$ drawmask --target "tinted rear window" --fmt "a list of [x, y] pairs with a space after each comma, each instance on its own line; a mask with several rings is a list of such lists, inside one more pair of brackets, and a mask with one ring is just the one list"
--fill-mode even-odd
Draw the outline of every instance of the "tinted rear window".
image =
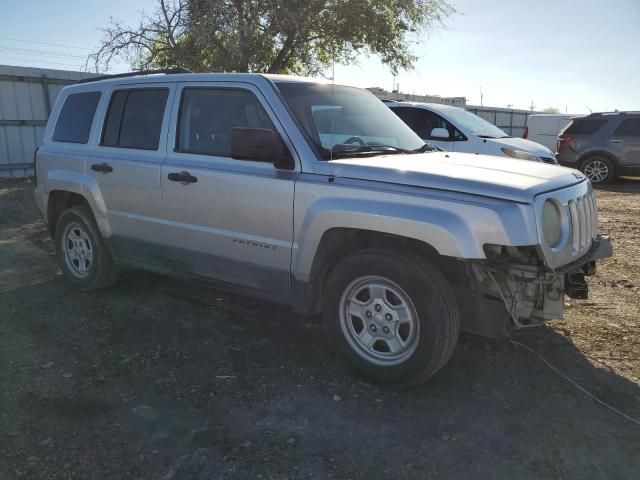
[[567, 128], [564, 133], [567, 134], [590, 134], [595, 132], [607, 123], [607, 119], [575, 119]]
[[117, 90], [112, 96], [103, 131], [101, 145], [115, 147], [152, 150], [158, 150], [163, 117], [168, 94], [168, 89], [147, 88], [149, 89], [123, 90]]
[[70, 94], [66, 99], [59, 115], [57, 121], [53, 136], [53, 141], [86, 144], [88, 141], [93, 120], [100, 97], [100, 92], [86, 92], [84, 93]]

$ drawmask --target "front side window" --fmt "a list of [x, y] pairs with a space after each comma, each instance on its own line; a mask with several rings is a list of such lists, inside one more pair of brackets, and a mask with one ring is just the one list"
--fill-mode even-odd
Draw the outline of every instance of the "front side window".
[[87, 92], [83, 93], [70, 94], [65, 100], [57, 121], [53, 136], [53, 141], [86, 144], [88, 141], [93, 120], [101, 94], [98, 92]]
[[483, 138], [508, 138], [509, 136], [502, 130], [481, 117], [461, 108], [453, 107], [447, 107], [446, 114], [448, 118], [462, 129], [473, 135]]
[[169, 90], [165, 88], [149, 88], [145, 89], [117, 90], [113, 93], [103, 129], [101, 145], [105, 146], [149, 150], [157, 150], [159, 146], [160, 136], [165, 108]]
[[[467, 140], [464, 136], [453, 124], [434, 112], [423, 108], [409, 107], [395, 107], [391, 110], [398, 115], [405, 123], [411, 127], [414, 132], [424, 139], [451, 141], [458, 141]], [[445, 128], [449, 133], [449, 138], [447, 139], [433, 137], [431, 133], [434, 128]]]
[[245, 90], [231, 89], [187, 88], [182, 92], [176, 148], [178, 152], [227, 157], [231, 157], [231, 138], [233, 129], [237, 127], [270, 129], [274, 130], [272, 122], [254, 94]]
[[351, 87], [301, 82], [275, 82], [279, 91], [322, 159], [329, 159], [339, 156], [346, 156], [354, 154], [362, 154], [369, 155], [418, 150], [425, 144], [413, 131], [376, 97], [368, 91]]
[[640, 118], [632, 118], [630, 119], [625, 119], [617, 128], [614, 133], [615, 135], [622, 136], [636, 136], [640, 137]]

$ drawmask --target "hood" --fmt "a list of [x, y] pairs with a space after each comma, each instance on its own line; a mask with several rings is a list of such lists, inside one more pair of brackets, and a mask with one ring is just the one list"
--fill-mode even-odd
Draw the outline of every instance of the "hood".
[[537, 194], [562, 188], [586, 181], [586, 177], [578, 171], [563, 167], [536, 162], [517, 160], [509, 158], [465, 153], [445, 152], [433, 152], [420, 154], [398, 154], [361, 158], [331, 160], [332, 172], [336, 177], [351, 178], [414, 186], [459, 192], [525, 203], [531, 203]]
[[548, 148], [538, 143], [526, 139], [515, 137], [510, 137], [508, 138], [487, 139], [501, 148], [505, 147], [514, 149], [515, 150], [522, 150], [528, 153], [530, 153], [539, 157], [548, 157], [555, 158], [555, 154]]

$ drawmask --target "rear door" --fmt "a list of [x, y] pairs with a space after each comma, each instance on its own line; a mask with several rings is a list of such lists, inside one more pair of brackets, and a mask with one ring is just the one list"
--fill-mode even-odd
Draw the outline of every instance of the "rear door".
[[623, 167], [634, 169], [640, 169], [640, 116], [633, 118], [625, 118], [614, 131], [611, 141], [620, 152], [620, 162]]
[[169, 118], [168, 105], [175, 89], [175, 84], [167, 83], [129, 84], [115, 86], [111, 89], [105, 115], [100, 126], [100, 137], [86, 164], [87, 173], [94, 178], [101, 194], [112, 231], [109, 240], [113, 246], [115, 255], [119, 258], [142, 261], [150, 261], [151, 252], [150, 245], [160, 246], [162, 239], [160, 181], [160, 166], [165, 156], [166, 140]]
[[258, 89], [247, 83], [222, 82], [181, 84], [174, 102], [174, 112], [167, 150], [167, 158], [161, 172], [163, 221], [167, 254], [176, 269], [192, 275], [207, 277], [232, 285], [244, 287], [267, 296], [287, 296], [289, 291], [289, 277], [293, 236], [293, 213], [294, 183], [299, 171], [297, 165], [294, 171], [276, 169], [273, 163], [233, 159], [230, 155], [232, 128], [237, 127], [266, 128], [277, 130], [287, 143], [285, 132]]

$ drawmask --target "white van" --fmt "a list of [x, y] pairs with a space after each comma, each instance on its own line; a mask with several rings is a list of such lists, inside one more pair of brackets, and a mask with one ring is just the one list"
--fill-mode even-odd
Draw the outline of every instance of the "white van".
[[510, 136], [500, 129], [482, 118], [464, 109], [448, 105], [427, 103], [386, 101], [385, 104], [422, 138], [427, 143], [438, 147], [446, 151], [463, 152], [507, 157], [553, 164], [557, 164], [555, 155], [551, 149], [537, 143], [524, 139]]
[[555, 152], [556, 148], [557, 137], [560, 133], [571, 121], [574, 115], [562, 114], [533, 114], [528, 117], [527, 125], [522, 138], [536, 142], [545, 146]]

